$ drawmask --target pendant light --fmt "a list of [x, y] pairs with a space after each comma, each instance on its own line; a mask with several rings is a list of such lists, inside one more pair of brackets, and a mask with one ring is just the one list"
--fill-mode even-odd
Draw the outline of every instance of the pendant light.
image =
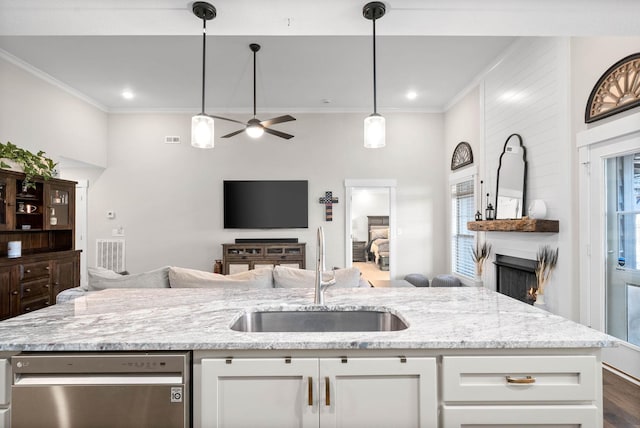
[[206, 21], [216, 18], [216, 10], [214, 6], [206, 2], [194, 2], [192, 8], [194, 15], [201, 19], [203, 23], [202, 77], [202, 108], [199, 114], [192, 117], [191, 134], [191, 145], [198, 148], [214, 148], [214, 119], [209, 115], [205, 114], [205, 78], [206, 56]]
[[363, 16], [367, 19], [372, 20], [373, 24], [373, 93], [374, 109], [373, 114], [364, 119], [364, 148], [379, 148], [385, 146], [385, 118], [377, 113], [376, 84], [376, 20], [384, 16], [386, 9], [384, 3], [380, 2], [369, 2], [363, 8]]

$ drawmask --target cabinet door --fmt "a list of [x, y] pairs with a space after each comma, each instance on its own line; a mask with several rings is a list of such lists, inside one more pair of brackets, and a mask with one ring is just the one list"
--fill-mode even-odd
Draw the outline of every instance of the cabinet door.
[[245, 358], [227, 359], [203, 359], [201, 363], [201, 427], [272, 427], [276, 428], [299, 427], [318, 427], [317, 394], [318, 359], [301, 358], [288, 359], [282, 358]]
[[549, 427], [558, 428], [596, 428], [601, 426], [602, 417], [595, 406], [591, 405], [560, 406], [556, 405], [526, 406], [445, 406], [443, 408], [443, 426], [449, 428], [493, 427], [508, 428], [526, 427], [531, 428]]
[[0, 268], [0, 321], [11, 317], [11, 285], [12, 281], [11, 274], [11, 268]]
[[15, 179], [12, 179], [0, 173], [0, 230], [11, 230], [15, 228]]
[[343, 427], [409, 427], [436, 428], [438, 419], [437, 408], [437, 387], [436, 362], [434, 358], [407, 358], [392, 357], [388, 358], [332, 358], [320, 359], [320, 426], [324, 428]]
[[56, 260], [53, 263], [53, 277], [50, 300], [50, 304], [55, 304], [57, 295], [62, 291], [77, 286], [78, 282], [76, 277], [77, 265], [77, 257], [72, 257]]
[[66, 184], [49, 182], [46, 187], [45, 196], [47, 209], [45, 216], [45, 228], [50, 230], [61, 229], [67, 229], [73, 227], [75, 214], [75, 187]]

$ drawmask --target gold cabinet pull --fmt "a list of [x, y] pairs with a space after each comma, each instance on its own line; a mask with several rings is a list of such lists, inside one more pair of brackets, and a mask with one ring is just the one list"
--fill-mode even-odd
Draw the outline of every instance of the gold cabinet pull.
[[330, 384], [329, 377], [325, 377], [325, 404], [326, 406], [330, 406]]
[[507, 383], [514, 384], [532, 384], [536, 382], [536, 379], [531, 376], [527, 376], [522, 378], [515, 378], [510, 376], [506, 376], [506, 379]]
[[309, 406], [313, 406], [313, 379], [310, 375], [308, 378], [308, 404]]

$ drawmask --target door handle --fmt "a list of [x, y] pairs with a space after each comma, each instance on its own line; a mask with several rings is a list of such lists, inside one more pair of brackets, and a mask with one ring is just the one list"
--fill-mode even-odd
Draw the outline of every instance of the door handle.
[[313, 379], [310, 375], [308, 378], [308, 404], [309, 406], [313, 406]]
[[326, 406], [330, 406], [330, 382], [329, 377], [325, 377], [325, 404]]

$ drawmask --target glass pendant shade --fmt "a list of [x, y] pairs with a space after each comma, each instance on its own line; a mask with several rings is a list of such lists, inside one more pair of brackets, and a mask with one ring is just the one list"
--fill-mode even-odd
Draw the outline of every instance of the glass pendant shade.
[[251, 125], [246, 127], [246, 132], [249, 137], [253, 138], [257, 138], [261, 137], [264, 133], [264, 130], [262, 126], [256, 125]]
[[191, 146], [198, 148], [214, 148], [214, 120], [212, 117], [202, 114], [200, 114], [192, 117], [191, 136]]
[[385, 130], [385, 117], [375, 113], [364, 119], [364, 148], [379, 148], [384, 147], [386, 143]]

